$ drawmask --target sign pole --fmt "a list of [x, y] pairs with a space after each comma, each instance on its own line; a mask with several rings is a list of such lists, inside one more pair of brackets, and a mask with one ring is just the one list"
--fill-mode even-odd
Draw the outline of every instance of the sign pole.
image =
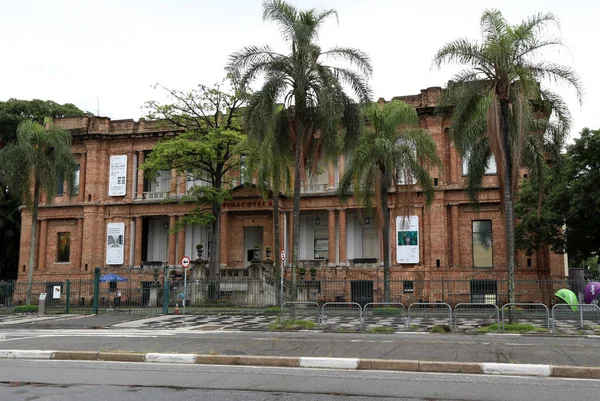
[[285, 250], [281, 250], [281, 262], [280, 267], [281, 265], [280, 272], [280, 304], [283, 309], [284, 299], [284, 279], [285, 259]]
[[185, 325], [186, 302], [187, 304], [187, 269], [190, 265], [191, 264], [191, 260], [188, 256], [184, 256], [181, 260], [181, 264], [184, 270], [184, 280], [183, 301], [183, 322]]
[[184, 268], [184, 290], [183, 309], [183, 323], [185, 324], [186, 309], [187, 297], [187, 268]]

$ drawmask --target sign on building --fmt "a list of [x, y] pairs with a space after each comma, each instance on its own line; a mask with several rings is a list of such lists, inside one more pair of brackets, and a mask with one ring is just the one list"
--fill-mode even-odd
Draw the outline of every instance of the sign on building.
[[127, 171], [127, 155], [120, 155], [116, 156], [110, 156], [109, 183], [109, 196], [124, 196], [126, 193]]
[[107, 226], [106, 258], [106, 265], [119, 265], [124, 263], [124, 241], [125, 225], [122, 221], [121, 223], [108, 223]]
[[410, 264], [419, 263], [419, 221], [418, 216], [399, 216], [396, 218], [397, 246], [397, 263], [402, 264]]

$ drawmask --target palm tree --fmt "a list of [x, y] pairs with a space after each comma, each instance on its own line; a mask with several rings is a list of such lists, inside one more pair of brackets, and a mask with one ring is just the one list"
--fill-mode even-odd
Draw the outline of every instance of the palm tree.
[[77, 164], [71, 150], [71, 136], [69, 131], [55, 128], [50, 119], [43, 125], [27, 120], [20, 123], [17, 129], [17, 140], [0, 150], [0, 156], [1, 170], [5, 175], [4, 179], [8, 187], [21, 194], [25, 205], [32, 209], [31, 229], [28, 270], [27, 305], [31, 303], [32, 280], [35, 260], [38, 208], [41, 192], [45, 191], [49, 202], [53, 201], [57, 188], [57, 177], [62, 177], [72, 186]]
[[251, 134], [257, 133], [253, 129], [248, 130], [249, 134], [248, 141], [249, 155], [246, 161], [248, 175], [256, 177], [257, 187], [263, 197], [273, 196], [273, 212], [275, 251], [275, 266], [276, 278], [280, 273], [283, 265], [278, 256], [282, 248], [280, 241], [279, 195], [282, 191], [287, 192], [291, 189], [293, 172], [291, 167], [293, 162], [293, 151], [289, 141], [278, 140], [285, 136], [277, 134], [278, 129], [288, 124], [286, 115], [283, 108], [279, 108], [277, 117], [275, 121], [279, 123], [266, 133], [267, 135], [260, 140]]
[[570, 115], [567, 107], [559, 95], [540, 86], [540, 81], [547, 80], [566, 83], [574, 88], [580, 100], [582, 95], [581, 85], [577, 75], [571, 68], [536, 58], [542, 50], [562, 45], [560, 39], [554, 36], [544, 37], [544, 30], [548, 25], [559, 24], [555, 16], [547, 12], [529, 17], [518, 25], [509, 25], [498, 10], [487, 10], [481, 16], [482, 43], [465, 39], [458, 39], [443, 46], [435, 55], [434, 64], [439, 68], [442, 64], [455, 63], [465, 65], [466, 69], [458, 73], [448, 88], [448, 99], [454, 105], [453, 119], [450, 134], [456, 148], [462, 157], [468, 157], [467, 191], [472, 201], [477, 203], [477, 194], [490, 157], [494, 156], [498, 169], [505, 223], [506, 251], [509, 302], [514, 303], [515, 240], [514, 233], [514, 204], [519, 168], [526, 167], [533, 183], [542, 184], [548, 156], [556, 161], [570, 127]]
[[435, 166], [441, 169], [441, 163], [435, 142], [427, 131], [416, 127], [418, 123], [418, 117], [415, 109], [404, 102], [395, 100], [382, 105], [375, 103], [366, 108], [365, 115], [368, 125], [364, 130], [340, 183], [339, 194], [344, 198], [353, 188], [356, 201], [370, 209], [373, 205], [373, 198], [377, 199], [376, 210], [383, 240], [384, 280], [384, 302], [390, 302], [390, 213], [388, 199], [390, 189], [395, 188], [397, 193], [410, 190], [413, 182], [420, 186], [424, 194], [427, 205], [432, 204], [434, 197], [434, 188], [428, 168]]
[[[356, 141], [362, 124], [358, 106], [344, 91], [343, 84], [348, 85], [360, 102], [367, 102], [372, 95], [367, 80], [372, 72], [369, 58], [359, 50], [347, 47], [335, 47], [324, 52], [317, 44], [319, 28], [330, 17], [338, 15], [335, 10], [300, 10], [281, 0], [268, 0], [263, 3], [263, 20], [276, 23], [289, 50], [286, 55], [275, 52], [268, 46], [249, 46], [231, 55], [228, 69], [242, 73], [242, 82], [247, 83], [260, 76], [264, 77], [264, 82], [248, 108], [249, 129], [254, 130], [257, 138], [262, 138], [273, 124], [278, 104], [283, 103], [288, 120], [284, 130], [278, 132], [294, 146], [294, 186], [292, 264], [293, 293], [295, 297], [295, 269], [297, 264], [300, 224], [300, 191], [301, 177], [304, 173], [304, 163], [310, 150], [324, 148], [328, 157], [333, 158], [338, 152]], [[350, 68], [326, 64], [326, 60], [337, 62], [344, 61], [350, 64]]]

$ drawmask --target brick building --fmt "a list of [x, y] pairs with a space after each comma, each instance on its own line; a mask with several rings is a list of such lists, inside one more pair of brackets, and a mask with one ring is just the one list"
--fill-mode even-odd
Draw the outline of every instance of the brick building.
[[[194, 184], [170, 171], [162, 171], [156, 182], [146, 181], [138, 167], [160, 138], [177, 135], [177, 131], [165, 131], [153, 121], [113, 120], [108, 118], [86, 116], [58, 119], [55, 125], [71, 130], [73, 137], [73, 151], [79, 163], [78, 181], [73, 189], [59, 183], [58, 194], [51, 205], [40, 204], [34, 280], [91, 277], [95, 266], [129, 267], [136, 268], [146, 262], [162, 262], [176, 267], [184, 254], [195, 258], [197, 243], [209, 251], [209, 231], [206, 227], [190, 226], [175, 235], [168, 230], [194, 206], [190, 203], [180, 203], [175, 200]], [[466, 196], [463, 183], [466, 165], [451, 144], [448, 133], [450, 115], [436, 107], [441, 88], [428, 88], [417, 95], [397, 98], [416, 107], [422, 128], [427, 129], [435, 140], [443, 163], [443, 171], [431, 171], [436, 189], [434, 202], [430, 208], [425, 208], [421, 192], [412, 192], [410, 209], [400, 208], [396, 200], [400, 193], [390, 195], [392, 237], [392, 280], [505, 280], [507, 275], [505, 256], [504, 225], [499, 202], [500, 197], [498, 181], [493, 160], [483, 182], [480, 211], [473, 210]], [[319, 268], [319, 277], [361, 281], [369, 275], [382, 275], [382, 243], [376, 217], [367, 215], [352, 199], [342, 204], [337, 195], [337, 184], [344, 170], [345, 157], [341, 157], [336, 164], [320, 163], [319, 174], [310, 177], [302, 187], [299, 260], [302, 266]], [[264, 200], [253, 187], [238, 185], [233, 188], [233, 199], [225, 202], [221, 216], [220, 257], [222, 275], [244, 275], [256, 245], [262, 254], [267, 245], [274, 249], [272, 199]], [[567, 275], [564, 258], [545, 249], [529, 257], [520, 251], [517, 258], [516, 278], [531, 280], [562, 279]], [[281, 241], [290, 260], [292, 226], [292, 198], [281, 195], [280, 199], [281, 215]], [[30, 226], [26, 223], [22, 225], [19, 278], [26, 279], [29, 250]], [[31, 221], [30, 211], [23, 210], [23, 222]], [[426, 299], [435, 300], [438, 294], [431, 293]]]

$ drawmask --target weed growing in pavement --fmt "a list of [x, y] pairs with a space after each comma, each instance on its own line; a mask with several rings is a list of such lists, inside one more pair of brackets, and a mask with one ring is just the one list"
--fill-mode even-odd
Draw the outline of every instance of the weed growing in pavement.
[[451, 328], [447, 325], [434, 325], [430, 330], [431, 333], [446, 333], [451, 332]]
[[377, 327], [373, 327], [368, 329], [367, 332], [370, 333], [395, 333], [396, 331], [397, 330], [393, 327], [385, 326], [381, 326]]

